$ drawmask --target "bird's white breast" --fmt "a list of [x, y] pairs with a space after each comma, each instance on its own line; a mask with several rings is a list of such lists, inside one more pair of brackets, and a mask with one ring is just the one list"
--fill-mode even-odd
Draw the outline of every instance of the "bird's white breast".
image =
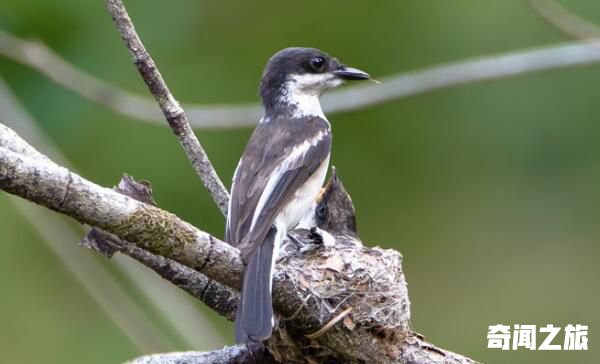
[[[301, 144], [293, 148], [291, 152], [272, 173], [267, 182], [255, 209], [252, 220], [250, 230], [253, 230], [264, 207], [284, 173], [294, 166], [308, 151], [329, 134], [322, 131], [310, 140], [306, 140]], [[321, 163], [317, 169], [294, 194], [291, 200], [284, 206], [278, 216], [282, 216], [281, 221], [275, 220], [274, 223], [280, 223], [280, 227], [287, 229], [291, 223], [293, 228], [301, 219], [302, 215], [296, 219], [293, 206], [297, 203], [301, 203], [297, 209], [303, 214], [306, 210], [304, 203], [305, 195], [308, 199], [314, 188], [315, 191], [311, 198], [316, 197], [323, 182], [328, 166], [329, 156]], [[318, 185], [315, 188], [312, 184]], [[288, 212], [284, 214], [288, 210]]]
[[329, 163], [329, 156], [327, 156], [312, 175], [307, 179], [305, 183], [296, 190], [291, 199], [281, 211], [275, 219], [275, 224], [289, 230], [295, 227], [300, 221], [309, 211], [311, 209], [316, 198], [319, 193], [325, 179]]

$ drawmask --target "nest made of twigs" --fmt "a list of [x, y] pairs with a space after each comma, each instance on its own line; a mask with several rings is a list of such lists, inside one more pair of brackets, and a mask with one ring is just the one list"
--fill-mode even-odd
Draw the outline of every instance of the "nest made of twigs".
[[[324, 337], [334, 326], [338, 337], [358, 345], [357, 340], [368, 338], [378, 341], [379, 349], [372, 350], [390, 350], [409, 332], [410, 308], [405, 277], [402, 268], [402, 255], [397, 251], [378, 248], [368, 248], [361, 245], [337, 245], [333, 247], [316, 246], [303, 252], [290, 253], [279, 261], [277, 274], [285, 274], [285, 279], [292, 282], [306, 304], [319, 319], [320, 325], [314, 332], [303, 333], [305, 337], [310, 339], [308, 345], [315, 347], [319, 345], [317, 341]], [[282, 320], [294, 320], [293, 316]], [[297, 307], [297, 313], [303, 308]]]

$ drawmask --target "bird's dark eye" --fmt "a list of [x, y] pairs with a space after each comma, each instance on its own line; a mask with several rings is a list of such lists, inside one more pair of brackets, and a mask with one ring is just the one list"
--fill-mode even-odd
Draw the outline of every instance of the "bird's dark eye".
[[324, 70], [325, 66], [325, 59], [322, 57], [316, 57], [312, 59], [311, 59], [309, 63], [313, 71], [317, 72], [321, 72]]
[[328, 212], [328, 208], [326, 204], [321, 203], [321, 204], [318, 205], [316, 209], [316, 215], [318, 222], [324, 222], [325, 218], [326, 219]]

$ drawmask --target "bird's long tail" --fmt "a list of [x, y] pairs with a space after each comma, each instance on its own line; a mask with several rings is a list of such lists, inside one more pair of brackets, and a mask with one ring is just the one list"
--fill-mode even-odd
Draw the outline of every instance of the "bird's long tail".
[[275, 260], [274, 255], [276, 248], [277, 229], [272, 227], [262, 243], [256, 250], [250, 258], [244, 272], [243, 282], [240, 299], [235, 320], [236, 342], [239, 343], [260, 342], [271, 336], [273, 327], [273, 319], [272, 296], [271, 290], [272, 284], [272, 266]]

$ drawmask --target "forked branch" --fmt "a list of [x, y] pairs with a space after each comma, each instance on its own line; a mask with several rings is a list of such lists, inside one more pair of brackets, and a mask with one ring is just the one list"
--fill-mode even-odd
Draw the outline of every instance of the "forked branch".
[[[330, 357], [372, 361], [380, 363], [474, 363], [470, 359], [436, 348], [408, 329], [409, 308], [400, 255], [392, 250], [336, 246], [289, 257], [278, 266], [274, 281], [274, 304], [282, 319], [280, 328], [266, 344], [277, 361], [285, 362], [290, 358], [307, 357], [306, 348], [320, 348], [319, 353]], [[238, 251], [168, 212], [135, 200], [110, 189], [101, 187], [57, 165], [38, 152], [5, 126], [0, 131], [0, 189], [72, 217], [83, 223], [101, 228], [133, 244], [140, 254], [147, 251], [202, 273], [221, 284], [235, 290], [239, 289], [242, 264]], [[305, 335], [317, 332], [348, 307], [353, 307], [352, 315], [331, 327], [314, 340]]]

